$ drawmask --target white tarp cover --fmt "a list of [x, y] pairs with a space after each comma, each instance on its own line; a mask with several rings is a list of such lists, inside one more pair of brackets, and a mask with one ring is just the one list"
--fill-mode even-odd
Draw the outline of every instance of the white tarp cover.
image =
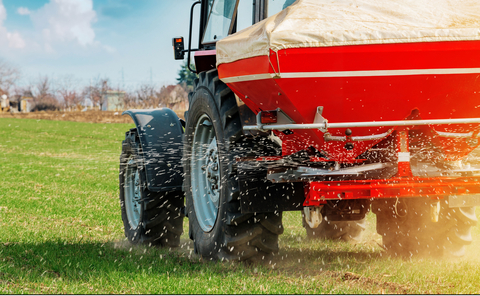
[[274, 51], [289, 48], [322, 47], [352, 45], [446, 41], [480, 40], [480, 0], [299, 0], [282, 11], [252, 26], [225, 38], [217, 43], [217, 65], [256, 56], [268, 55], [270, 48]]

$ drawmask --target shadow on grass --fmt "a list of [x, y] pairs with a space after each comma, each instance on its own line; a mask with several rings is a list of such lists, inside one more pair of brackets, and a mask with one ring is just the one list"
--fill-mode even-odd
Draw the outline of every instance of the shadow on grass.
[[[116, 274], [123, 277], [130, 277], [144, 273], [160, 277], [174, 274], [178, 276], [195, 276], [200, 273], [221, 274], [240, 272], [249, 274], [253, 274], [263, 270], [270, 272], [274, 269], [279, 269], [287, 273], [294, 273], [300, 269], [306, 269], [314, 274], [320, 265], [330, 270], [339, 270], [347, 266], [361, 268], [366, 264], [387, 259], [378, 251], [349, 250], [345, 251], [345, 246], [333, 249], [327, 249], [291, 248], [281, 248], [280, 253], [267, 262], [252, 264], [229, 262], [214, 263], [203, 259], [193, 253], [191, 242], [182, 240], [182, 246], [174, 249], [139, 246], [134, 246], [125, 241], [104, 244], [100, 243], [72, 243], [60, 241], [49, 241], [36, 244], [22, 243], [0, 243], [0, 280], [14, 280], [18, 278], [31, 278], [40, 277], [61, 278], [65, 280], [84, 280], [93, 277]], [[331, 241], [329, 245], [335, 245]]]
[[[71, 243], [59, 241], [49, 241], [40, 243], [0, 243], [0, 281], [4, 280], [27, 277], [48, 277], [74, 280], [92, 276], [96, 274], [109, 274], [116, 273], [130, 275], [145, 272], [161, 275], [171, 271], [188, 273], [197, 271], [202, 265], [198, 260], [181, 252], [177, 252], [169, 249], [152, 247], [132, 246], [125, 242], [109, 243]], [[203, 264], [203, 266], [212, 266], [212, 264]]]
[[[150, 247], [133, 247], [124, 241], [104, 244], [92, 242], [68, 243], [60, 241], [49, 241], [41, 243], [0, 243], [0, 288], [3, 284], [12, 291], [34, 292], [77, 293], [120, 293], [207, 293], [205, 284], [219, 293], [234, 293], [239, 291], [259, 293], [267, 291], [259, 289], [260, 284], [278, 288], [278, 292], [327, 292], [339, 285], [345, 289], [340, 291], [369, 291], [377, 293], [382, 289], [404, 293], [409, 290], [398, 285], [361, 277], [349, 271], [352, 266], [357, 274], [366, 266], [378, 260], [383, 260], [378, 253], [363, 251], [353, 252], [341, 250], [303, 250], [295, 248], [283, 249], [270, 263], [260, 263], [252, 264], [233, 262], [210, 262], [190, 253], [188, 241], [183, 241], [183, 248], [174, 249]], [[45, 290], [41, 288], [48, 287], [52, 290]]]

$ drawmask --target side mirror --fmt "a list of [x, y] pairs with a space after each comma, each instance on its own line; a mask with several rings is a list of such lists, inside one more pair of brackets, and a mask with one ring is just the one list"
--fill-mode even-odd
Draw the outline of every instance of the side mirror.
[[173, 37], [173, 42], [174, 54], [175, 60], [183, 60], [185, 52], [184, 51], [184, 41], [183, 37], [175, 37], [174, 39]]

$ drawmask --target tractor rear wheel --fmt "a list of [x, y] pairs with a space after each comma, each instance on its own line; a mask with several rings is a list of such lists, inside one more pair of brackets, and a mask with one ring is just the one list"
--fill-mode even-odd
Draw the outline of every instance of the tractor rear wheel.
[[194, 243], [194, 250], [204, 258], [214, 260], [243, 260], [255, 261], [268, 258], [272, 254], [278, 252], [278, 237], [283, 231], [281, 212], [256, 214], [250, 213], [245, 214], [240, 212], [240, 191], [235, 157], [249, 155], [256, 150], [255, 146], [258, 142], [253, 141], [244, 136], [236, 99], [233, 93], [225, 84], [220, 81], [216, 70], [201, 73], [196, 83], [194, 91], [190, 96], [190, 107], [187, 115], [184, 148], [184, 160], [187, 215], [189, 219], [189, 234]]
[[454, 256], [463, 256], [465, 253], [465, 246], [472, 242], [471, 227], [476, 225], [477, 219], [475, 212], [475, 207], [454, 208], [450, 208], [445, 200], [440, 201], [440, 210], [438, 218], [438, 222], [432, 222], [430, 213], [431, 201], [424, 198], [413, 198], [400, 200], [390, 201], [386, 200], [378, 201], [372, 204], [372, 211], [377, 215], [377, 232], [382, 236], [383, 242], [383, 246], [390, 254], [399, 256], [432, 255], [437, 256], [441, 255]]
[[306, 229], [307, 237], [311, 239], [323, 239], [337, 240], [349, 242], [356, 243], [360, 242], [362, 234], [365, 229], [365, 219], [352, 221], [329, 221], [326, 216], [322, 218], [322, 221], [319, 226], [315, 228], [311, 228], [305, 220], [305, 217], [303, 217], [303, 227]]
[[183, 231], [183, 214], [180, 213], [184, 203], [183, 192], [153, 192], [147, 189], [145, 171], [143, 163], [141, 144], [136, 129], [131, 129], [126, 135], [122, 145], [122, 151], [120, 159], [120, 172], [119, 176], [121, 213], [124, 226], [125, 235], [132, 244], [141, 244], [156, 245], [174, 247], [178, 246], [180, 242], [180, 237]]

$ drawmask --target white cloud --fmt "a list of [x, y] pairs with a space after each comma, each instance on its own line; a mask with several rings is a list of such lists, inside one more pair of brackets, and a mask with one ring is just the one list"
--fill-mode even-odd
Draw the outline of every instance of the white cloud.
[[97, 40], [93, 25], [97, 20], [97, 14], [93, 8], [93, 0], [51, 0], [39, 9], [33, 10], [26, 7], [18, 7], [15, 12], [19, 15], [28, 16], [31, 20], [34, 28], [30, 30], [24, 30], [19, 32], [8, 29], [4, 25], [7, 18], [7, 12], [3, 4], [2, 0], [0, 0], [0, 49], [4, 54], [6, 50], [19, 49], [23, 49], [27, 52], [31, 52], [53, 54], [69, 53], [73, 51], [78, 53], [87, 50], [98, 51], [98, 50], [110, 53], [116, 52], [116, 48], [103, 44]]
[[22, 7], [20, 7], [17, 9], [17, 13], [21, 15], [27, 15], [31, 14], [31, 12], [28, 8]]
[[45, 42], [51, 45], [56, 42], [68, 42], [73, 41], [84, 47], [95, 44], [95, 33], [91, 25], [96, 21], [96, 13], [93, 9], [93, 5], [92, 0], [51, 0], [41, 8], [35, 11], [30, 11], [30, 16], [36, 30], [42, 33]]
[[108, 52], [109, 53], [115, 53], [116, 51], [117, 50], [113, 47], [107, 45], [103, 45], [104, 50]]
[[3, 5], [2, 0], [0, 0], [0, 24], [6, 19], [7, 15], [5, 7]]
[[26, 45], [25, 41], [23, 39], [19, 33], [15, 32], [13, 33], [7, 32], [7, 36], [9, 47], [18, 49], [20, 48], [24, 48]]
[[5, 21], [7, 17], [7, 13], [2, 1], [3, 0], [0, 0], [0, 46], [1, 48], [1, 44], [8, 44], [9, 49], [10, 48], [18, 49], [26, 47], [25, 46], [25, 42], [21, 36], [18, 32], [10, 32], [3, 26], [3, 22]]

